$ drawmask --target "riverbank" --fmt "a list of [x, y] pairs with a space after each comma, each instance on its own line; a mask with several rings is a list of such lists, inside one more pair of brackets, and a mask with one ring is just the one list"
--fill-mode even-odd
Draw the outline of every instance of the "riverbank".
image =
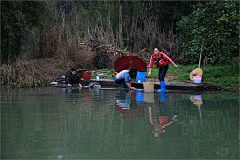
[[[31, 60], [28, 61], [24, 60], [19, 60], [12, 65], [1, 65], [1, 86], [5, 88], [14, 87], [22, 88], [23, 87], [36, 87], [48, 85], [52, 82], [64, 75], [67, 69], [75, 65], [69, 60], [50, 58]], [[200, 67], [203, 71], [203, 83], [206, 85], [211, 86], [212, 89], [218, 89], [235, 91], [239, 91], [239, 64], [233, 64], [231, 65], [212, 66]], [[193, 69], [197, 68], [197, 65], [189, 65], [185, 66], [179, 64], [177, 70], [171, 63], [165, 79], [166, 82], [189, 82], [189, 75]], [[105, 79], [114, 79], [113, 76], [114, 71], [109, 69], [105, 69], [103, 70], [90, 70], [92, 73], [92, 79], [96, 79], [96, 74], [101, 74], [100, 78]], [[158, 70], [155, 66], [152, 70], [152, 77], [146, 77], [146, 81], [158, 82]]]
[[[214, 87], [206, 84], [192, 84], [184, 82], [166, 82], [166, 92], [172, 92], [170, 91], [179, 92], [189, 92], [204, 91], [211, 90], [215, 89], [216, 90], [218, 88], [212, 88]], [[83, 78], [82, 82], [83, 88], [88, 88], [88, 85], [92, 82], [96, 82], [100, 84], [103, 90], [108, 89], [115, 89], [119, 90], [119, 85], [115, 83], [114, 79], [98, 79], [84, 80]], [[64, 79], [58, 79], [57, 82], [59, 83], [52, 85], [54, 87], [67, 88], [67, 84], [63, 83]], [[144, 89], [143, 83], [141, 82], [136, 82], [134, 79], [131, 85], [136, 88], [139, 89]], [[158, 82], [154, 82], [154, 89], [155, 91], [160, 88], [160, 83]]]
[[[240, 79], [239, 74], [239, 65], [237, 64], [233, 64], [231, 65], [211, 66], [200, 67], [203, 71], [202, 83], [215, 90], [216, 89], [235, 91], [239, 91], [239, 83]], [[165, 77], [165, 81], [168, 82], [186, 82], [190, 84], [194, 83], [190, 81], [190, 75], [191, 71], [198, 67], [198, 65], [189, 65], [185, 66], [185, 65], [178, 64], [179, 68], [176, 68], [171, 64], [170, 63], [168, 71]], [[146, 76], [146, 81], [149, 81], [158, 82], [158, 69], [155, 67], [153, 67], [151, 75], [151, 77]], [[104, 74], [103, 78], [107, 78], [111, 79], [113, 74], [113, 71], [109, 70], [97, 70], [93, 72], [95, 72]], [[96, 78], [94, 74], [92, 76], [93, 79]]]

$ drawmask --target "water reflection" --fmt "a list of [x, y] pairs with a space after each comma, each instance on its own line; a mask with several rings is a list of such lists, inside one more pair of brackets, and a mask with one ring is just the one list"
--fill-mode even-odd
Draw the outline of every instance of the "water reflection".
[[140, 117], [140, 115], [144, 113], [143, 109], [144, 109], [145, 106], [146, 108], [146, 104], [143, 100], [144, 96], [144, 93], [142, 92], [128, 91], [120, 90], [120, 94], [115, 96], [115, 111], [117, 111], [123, 115], [122, 118], [136, 118]]
[[149, 105], [155, 102], [154, 97], [155, 94], [150, 92], [146, 92], [145, 94], [144, 92], [144, 97], [143, 101], [147, 103]]
[[61, 90], [65, 92], [65, 99], [67, 103], [76, 104], [77, 103], [79, 98], [79, 94], [80, 90], [78, 89], [63, 89]]
[[202, 119], [201, 106], [203, 103], [202, 96], [200, 95], [190, 95], [190, 99], [192, 103], [198, 107], [200, 120], [200, 124], [202, 127]]
[[200, 95], [190, 95], [190, 99], [193, 104], [199, 107], [203, 104], [202, 96]]
[[[88, 89], [76, 90], [69, 92], [61, 91], [61, 88], [34, 88], [36, 89], [16, 90], [5, 92], [1, 95], [1, 124], [2, 128], [1, 155], [1, 159], [110, 159], [239, 159], [239, 103], [237, 95], [221, 93], [194, 95], [174, 93], [167, 93], [165, 94], [155, 93], [133, 92], [106, 90], [93, 91]], [[199, 126], [199, 112], [203, 119], [203, 126]]]
[[149, 107], [149, 113], [150, 123], [154, 126], [154, 130], [152, 132], [154, 135], [154, 137], [159, 137], [159, 134], [166, 132], [165, 127], [170, 125], [175, 121], [177, 121], [177, 115], [174, 115], [171, 119], [171, 121], [169, 121], [169, 117], [168, 106], [167, 106], [164, 104], [165, 100], [165, 93], [161, 93], [160, 96], [159, 108], [158, 112], [157, 109], [154, 114], [152, 111], [152, 107]]
[[133, 92], [135, 91], [120, 91], [120, 94], [115, 96], [115, 110], [122, 114], [122, 118], [139, 118], [144, 112], [144, 108], [148, 107], [150, 123], [152, 124], [154, 129], [153, 128], [152, 132], [154, 135], [154, 137], [159, 137], [159, 134], [162, 133], [166, 132], [165, 127], [170, 125], [174, 122], [177, 121], [177, 115], [169, 115], [168, 107], [165, 103], [165, 93], [161, 93], [159, 98], [158, 96], [158, 101], [155, 101], [155, 93]]

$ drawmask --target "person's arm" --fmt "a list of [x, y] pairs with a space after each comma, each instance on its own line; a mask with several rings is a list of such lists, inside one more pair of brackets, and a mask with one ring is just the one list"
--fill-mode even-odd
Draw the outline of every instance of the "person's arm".
[[169, 62], [173, 64], [175, 68], [179, 68], [178, 67], [172, 60]]
[[172, 119], [174, 121], [178, 121], [178, 120], [174, 118], [177, 118], [177, 115], [174, 115]]
[[155, 123], [154, 124], [154, 119], [152, 115], [151, 107], [147, 107], [149, 108], [149, 113], [150, 123], [154, 125]]
[[136, 88], [131, 86], [131, 83], [130, 82], [128, 73], [124, 73], [125, 84], [130, 88], [128, 89], [132, 89], [135, 90]]
[[151, 72], [152, 68], [149, 68], [148, 76], [151, 76]]
[[78, 75], [78, 79], [79, 87], [82, 88], [81, 81], [81, 79]]
[[153, 57], [151, 56], [150, 60], [149, 69], [148, 76], [151, 76], [151, 71], [153, 66], [154, 60], [153, 62]]
[[70, 77], [66, 77], [66, 82], [68, 86], [72, 86], [70, 83], [69, 85], [70, 81]]
[[81, 82], [80, 84], [79, 82], [79, 87], [82, 88]]
[[135, 87], [131, 87], [131, 85], [128, 81], [128, 83], [124, 83], [129, 87], [129, 89], [135, 90], [136, 88]]
[[178, 66], [174, 63], [172, 59], [165, 54], [163, 54], [163, 58], [165, 59], [174, 65], [175, 68], [178, 68]]

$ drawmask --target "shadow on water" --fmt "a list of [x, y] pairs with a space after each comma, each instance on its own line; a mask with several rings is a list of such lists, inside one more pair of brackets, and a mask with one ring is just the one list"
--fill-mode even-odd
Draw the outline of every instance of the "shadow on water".
[[238, 95], [224, 92], [212, 93], [177, 93], [173, 92], [159, 93], [150, 93], [113, 90], [98, 90], [80, 89], [64, 90], [57, 88], [46, 87], [46, 88], [15, 90], [9, 91], [2, 91], [1, 98], [1, 126], [2, 130], [1, 135], [1, 158], [4, 159], [109, 159], [239, 159], [239, 106], [239, 99]]

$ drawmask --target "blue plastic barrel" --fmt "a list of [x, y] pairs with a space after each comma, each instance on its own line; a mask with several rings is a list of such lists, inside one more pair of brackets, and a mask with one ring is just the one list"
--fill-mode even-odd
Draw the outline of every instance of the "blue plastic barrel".
[[139, 82], [144, 82], [145, 80], [145, 78], [146, 72], [137, 72], [136, 81]]
[[137, 103], [141, 103], [145, 101], [143, 101], [144, 97], [144, 92], [137, 92], [136, 95], [136, 101]]

